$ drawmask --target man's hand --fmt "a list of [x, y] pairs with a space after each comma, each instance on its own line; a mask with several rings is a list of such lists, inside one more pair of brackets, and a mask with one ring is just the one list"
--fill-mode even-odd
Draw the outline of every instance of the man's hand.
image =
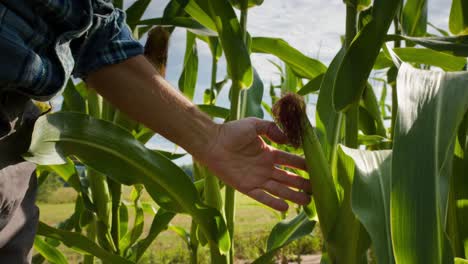
[[226, 183], [243, 193], [264, 204], [280, 211], [287, 211], [288, 205], [284, 199], [303, 205], [309, 204], [310, 198], [306, 193], [290, 189], [290, 187], [306, 191], [311, 190], [309, 181], [290, 172], [281, 169], [276, 165], [281, 165], [305, 170], [305, 160], [298, 156], [278, 150], [266, 144], [260, 136], [261, 134], [278, 143], [287, 143], [287, 138], [273, 122], [252, 118], [248, 118], [237, 121], [229, 122], [219, 126], [217, 135], [213, 140], [212, 144], [208, 147], [203, 161], [211, 171]]

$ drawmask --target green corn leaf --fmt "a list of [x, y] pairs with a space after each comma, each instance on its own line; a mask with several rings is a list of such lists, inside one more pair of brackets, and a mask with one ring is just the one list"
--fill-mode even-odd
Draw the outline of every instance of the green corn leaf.
[[427, 29], [427, 15], [428, 11], [427, 6], [427, 0], [407, 0], [404, 6], [401, 19], [401, 23], [403, 32], [407, 35], [412, 36], [425, 36]]
[[40, 264], [44, 263], [45, 259], [40, 253], [37, 253], [33, 255], [31, 259], [32, 264]]
[[245, 117], [255, 117], [263, 119], [264, 115], [261, 105], [264, 89], [263, 82], [255, 69], [254, 70], [254, 81], [251, 87], [247, 90], [243, 91], [241, 96], [246, 96], [245, 102], [245, 111], [242, 116]]
[[115, 114], [118, 110], [109, 102], [105, 99], [103, 99], [103, 106], [102, 115], [102, 119], [113, 122], [112, 121], [114, 120], [114, 116]]
[[[213, 57], [214, 56], [215, 58], [216, 63], [221, 57], [223, 53], [222, 47], [217, 37], [208, 37], [206, 41], [211, 51]], [[227, 81], [227, 79], [226, 79], [222, 81]], [[218, 91], [219, 93], [219, 88]]]
[[362, 102], [361, 106], [369, 113], [371, 117], [375, 127], [375, 133], [372, 133], [378, 135], [385, 137], [386, 135], [386, 131], [380, 110], [376, 95], [375, 96], [374, 90], [370, 84], [368, 83], [364, 91], [362, 98]]
[[267, 103], [263, 101], [262, 104], [262, 106], [267, 113], [269, 114], [267, 115], [273, 116], [272, 110], [270, 105]]
[[198, 226], [192, 219], [191, 223], [190, 232], [190, 238], [189, 249], [191, 256], [192, 254], [191, 258], [195, 257], [193, 255], [198, 253], [198, 248], [200, 244], [196, 237], [196, 231], [198, 227], [196, 226]]
[[322, 147], [316, 134], [315, 130], [310, 123], [305, 113], [301, 121], [301, 126], [302, 132], [301, 139], [305, 157], [307, 170], [310, 179], [312, 195], [313, 195], [323, 235], [327, 241], [333, 228], [339, 209], [339, 201], [333, 179], [331, 168], [327, 160]]
[[398, 79], [398, 112], [394, 142], [392, 168], [391, 213], [395, 217], [391, 217], [391, 228], [396, 263], [453, 263], [452, 251], [445, 233], [445, 219], [447, 212], [448, 186], [453, 158], [453, 149], [456, 132], [468, 108], [468, 91], [466, 87], [468, 80], [468, 73], [464, 72], [448, 73], [433, 71], [416, 70], [407, 64], [403, 64], [399, 70]]
[[468, 264], [468, 260], [466, 259], [459, 258], [455, 258], [455, 264]]
[[149, 202], [142, 202], [141, 205], [142, 208], [144, 213], [147, 214], [154, 216], [157, 212], [157, 210], [154, 205], [153, 203]]
[[190, 234], [182, 227], [173, 225], [169, 225], [169, 230], [171, 230], [172, 231], [184, 241], [189, 248], [190, 246]]
[[89, 89], [88, 94], [87, 100], [88, 110], [87, 114], [95, 118], [102, 119], [103, 107], [103, 98], [93, 89]]
[[284, 95], [288, 93], [288, 92], [295, 93], [298, 86], [298, 79], [291, 67], [289, 67], [286, 63], [284, 72], [285, 72], [284, 76], [284, 80], [281, 85], [281, 94]]
[[370, 7], [358, 13], [357, 24], [357, 30], [359, 31], [367, 25], [372, 19], [372, 11], [373, 9], [374, 8]]
[[215, 88], [218, 94], [220, 93], [223, 88], [227, 83], [229, 80], [227, 76], [226, 78], [220, 81], [215, 84]]
[[370, 146], [375, 145], [379, 145], [383, 143], [387, 143], [390, 142], [387, 138], [377, 135], [358, 135], [359, 146], [360, 145]]
[[389, 264], [395, 263], [393, 253], [390, 229], [390, 208], [391, 168], [392, 164], [391, 151], [368, 151], [351, 149], [340, 145], [340, 151], [353, 159], [355, 166], [355, 174], [352, 189], [352, 210], [368, 232], [371, 238], [376, 259], [378, 263]]
[[304, 96], [310, 93], [318, 91], [324, 78], [325, 74], [321, 74], [311, 80], [301, 88], [300, 89], [297, 93], [302, 96]]
[[196, 40], [195, 34], [188, 31], [186, 33], [186, 49], [184, 59], [184, 66], [183, 71], [178, 82], [179, 88], [184, 95], [192, 101], [194, 94], [197, 81], [198, 71], [198, 56]]
[[119, 227], [120, 239], [126, 235], [128, 231], [128, 228], [129, 214], [127, 205], [125, 203], [121, 203], [120, 207], [119, 208], [119, 220], [120, 218]]
[[137, 139], [140, 142], [144, 144], [146, 144], [155, 134], [155, 132], [141, 124], [138, 124], [138, 126], [133, 132], [132, 130], [132, 134], [136, 140]]
[[283, 67], [274, 61], [270, 59], [267, 60], [278, 70], [278, 71], [280, 75], [280, 76], [284, 76], [284, 74]]
[[136, 252], [130, 255], [133, 257], [136, 262], [140, 259], [151, 244], [161, 232], [167, 229], [170, 221], [174, 218], [175, 214], [167, 211], [161, 208], [158, 211], [154, 217], [148, 234], [145, 238], [140, 240], [131, 248], [130, 252]]
[[107, 249], [115, 250], [117, 249], [111, 237], [111, 220], [112, 222], [111, 213], [111, 200], [109, 188], [107, 183], [107, 179], [105, 175], [87, 166], [86, 171], [86, 176], [88, 180], [89, 184], [89, 190], [91, 191], [93, 207], [97, 217], [97, 234], [98, 240], [103, 247]]
[[203, 104], [205, 105], [197, 105], [198, 108], [210, 116], [213, 117], [221, 118], [225, 119], [229, 116], [230, 112], [229, 109], [213, 105], [209, 105]]
[[57, 165], [53, 165], [43, 166], [52, 171], [53, 171], [66, 182], [71, 186], [78, 192], [80, 192], [81, 188], [80, 180], [74, 164], [70, 159], [67, 159], [66, 163], [65, 164]]
[[337, 111], [342, 111], [352, 104], [359, 101], [370, 73], [383, 43], [387, 32], [395, 15], [401, 0], [390, 1], [384, 0], [375, 0], [372, 12], [373, 18], [357, 35], [346, 52], [338, 71], [334, 85], [333, 96], [333, 102], [334, 106]]
[[68, 263], [64, 255], [55, 247], [49, 244], [45, 241], [40, 238], [41, 237], [36, 237], [34, 241], [34, 249], [38, 252], [49, 262], [53, 264], [66, 264]]
[[80, 95], [83, 99], [88, 99], [89, 91], [88, 87], [87, 87], [85, 82], [82, 81], [75, 85], [75, 88], [76, 90]]
[[336, 168], [337, 180], [336, 187], [341, 189], [340, 207], [337, 210], [335, 221], [327, 240], [327, 249], [330, 259], [335, 263], [365, 263], [367, 258], [366, 253], [370, 243], [369, 236], [364, 227], [352, 210], [352, 187], [355, 175], [355, 165], [352, 159], [344, 154], [338, 148], [337, 153], [338, 158]]
[[218, 178], [214, 174], [209, 171], [207, 167], [197, 162], [194, 164], [194, 168], [196, 168], [196, 175], [194, 175], [197, 180], [201, 178], [205, 179], [205, 184], [203, 192], [204, 194], [204, 199], [206, 203], [210, 206], [219, 210], [222, 210], [223, 206], [220, 188], [220, 183]]
[[376, 128], [374, 120], [369, 112], [364, 107], [360, 106], [359, 107], [359, 130], [361, 130], [364, 135], [372, 135], [376, 134], [377, 128]]
[[[217, 29], [215, 23], [211, 17], [210, 16], [208, 11], [201, 8], [197, 0], [190, 0], [186, 6], [185, 5], [185, 10], [190, 16], [196, 20], [201, 24], [207, 28], [217, 33]], [[181, 3], [187, 0], [175, 0]]]
[[367, 109], [365, 109], [361, 104], [359, 107], [359, 130], [366, 135], [372, 135], [376, 134], [377, 129], [376, 126], [374, 119]]
[[382, 51], [381, 51], [378, 56], [374, 64], [373, 68], [374, 70], [378, 70], [388, 68], [394, 66], [394, 64], [392, 60], [387, 56], [386, 52]]
[[[80, 196], [78, 196], [76, 200], [73, 214], [66, 219], [57, 224], [57, 228], [68, 231], [70, 231], [75, 228], [75, 231], [79, 232], [80, 228], [78, 227], [79, 223], [78, 224], [80, 214], [83, 209], [84, 211], [82, 200]], [[59, 241], [51, 239], [46, 239], [47, 243], [48, 242], [54, 246], [59, 246]], [[54, 244], [52, 240], [56, 242]]]
[[[420, 48], [406, 47], [408, 48], [394, 48], [393, 50], [398, 57], [405, 62], [412, 63], [428, 65], [439, 67], [446, 71], [458, 71], [462, 69], [466, 63], [466, 58], [453, 56], [447, 53], [435, 51], [435, 50]], [[393, 64], [390, 58], [381, 53], [379, 56], [379, 63], [378, 67], [383, 68], [392, 66]]]
[[79, 217], [79, 225], [80, 229], [83, 228], [87, 227], [90, 228], [88, 225], [93, 221], [94, 221], [94, 213], [86, 208], [86, 209], [82, 211]]
[[247, 8], [251, 8], [256, 6], [260, 6], [264, 1], [265, 0], [229, 0], [230, 3], [236, 8], [240, 10], [241, 9], [242, 9], [243, 2], [246, 2], [247, 4]]
[[132, 31], [133, 31], [143, 15], [151, 2], [151, 0], [137, 0], [128, 8], [127, 8], [125, 12], [127, 16], [126, 22], [130, 27]]
[[343, 47], [333, 59], [328, 69], [323, 78], [320, 88], [320, 90], [317, 102], [317, 106], [316, 119], [318, 135], [328, 161], [331, 162], [331, 168], [334, 168], [334, 159], [337, 145], [339, 141], [341, 133], [342, 118], [342, 114], [335, 111], [332, 103], [333, 85], [340, 65], [344, 57], [346, 51]]
[[164, 9], [163, 14], [163, 18], [166, 19], [173, 18], [179, 16], [184, 16], [185, 14], [184, 8], [186, 7], [189, 1], [190, 0], [170, 0], [169, 2]]
[[206, 88], [203, 94], [203, 104], [206, 105], [214, 104], [216, 103], [216, 99], [217, 93], [216, 91], [212, 91], [211, 88]]
[[71, 113], [57, 113], [41, 117], [36, 123], [29, 152], [24, 156], [27, 160], [40, 164], [57, 164], [64, 163], [65, 156], [74, 155], [85, 164], [105, 174], [109, 177], [120, 183], [128, 185], [140, 183], [144, 184], [151, 197], [162, 207], [172, 211], [190, 214], [198, 223], [213, 245], [218, 244], [222, 253], [229, 249], [229, 239], [225, 224], [220, 213], [214, 209], [206, 206], [201, 202], [197, 191], [189, 178], [180, 168], [164, 157], [147, 149], [128, 132], [113, 124], [102, 120], [98, 120], [82, 114]]
[[371, 6], [372, 2], [371, 0], [358, 0], [357, 3], [357, 9], [358, 11], [362, 11], [367, 9]]
[[169, 18], [156, 18], [138, 21], [138, 25], [149, 25], [153, 26], [157, 25], [162, 26], [171, 26], [185, 28], [195, 34], [203, 36], [217, 36], [216, 32], [212, 30], [207, 28], [194, 19], [187, 17], [173, 17]]
[[67, 83], [67, 84], [62, 94], [63, 98], [62, 111], [72, 111], [85, 113], [86, 111], [86, 102], [77, 90], [72, 80], [70, 79]]
[[466, 35], [445, 37], [411, 37], [399, 35], [388, 35], [385, 41], [405, 40], [410, 41], [425, 47], [438, 51], [446, 52], [455, 56], [468, 57], [468, 36]]
[[78, 233], [60, 230], [49, 226], [43, 222], [39, 222], [38, 227], [37, 234], [43, 236], [55, 239], [60, 241], [67, 246], [79, 252], [97, 257], [106, 262], [120, 264], [132, 264], [132, 262], [121, 257], [122, 256], [115, 255], [106, 250], [105, 250], [89, 239], [82, 235]]
[[428, 25], [432, 28], [436, 30], [441, 36], [444, 36], [447, 37], [451, 35], [445, 30], [429, 22], [428, 21]]
[[77, 232], [81, 232], [81, 225], [80, 227], [81, 216], [82, 212], [86, 211], [85, 206], [84, 208], [84, 203], [83, 199], [82, 194], [78, 194], [77, 198], [75, 202], [74, 212], [71, 217], [70, 215], [69, 221], [70, 225], [66, 224], [63, 226], [58, 225], [57, 227], [64, 230], [69, 231], [73, 229]]
[[456, 35], [464, 35], [468, 34], [468, 4], [466, 1], [462, 0], [452, 0], [452, 4], [450, 13], [449, 22], [449, 28], [452, 33]]
[[126, 252], [128, 248], [132, 246], [142, 234], [144, 226], [144, 214], [140, 199], [142, 193], [143, 187], [140, 185], [135, 185], [133, 189], [132, 188], [131, 198], [135, 212], [134, 217], [134, 221], [131, 229], [120, 241], [120, 252]]
[[468, 258], [468, 227], [466, 224], [466, 219], [468, 219], [468, 182], [466, 179], [466, 171], [468, 171], [468, 113], [466, 113], [464, 120], [459, 129], [455, 144], [455, 153], [453, 167], [453, 172], [450, 181], [450, 187], [447, 223], [447, 231], [456, 257]]
[[266, 253], [254, 261], [253, 264], [263, 264], [270, 263], [277, 252], [280, 249], [293, 241], [308, 235], [312, 232], [315, 226], [316, 221], [309, 220], [308, 216], [302, 211], [302, 212], [292, 219], [280, 222], [274, 226], [268, 238], [267, 245]]
[[156, 149], [152, 151], [154, 151], [162, 155], [168, 159], [173, 160], [178, 159], [188, 154], [186, 153], [178, 153], [174, 151], [169, 151], [157, 149]]
[[119, 110], [114, 109], [115, 111], [112, 118], [110, 119], [106, 119], [104, 120], [110, 121], [124, 128], [130, 132], [133, 132], [138, 129], [140, 125], [138, 122], [131, 118], [127, 115]]
[[[241, 89], [249, 88], [253, 82], [253, 70], [250, 59], [249, 53], [245, 44], [243, 38], [239, 22], [235, 13], [232, 7], [227, 0], [210, 1], [208, 0], [197, 0], [195, 1], [204, 12], [214, 21], [224, 52], [228, 66], [228, 71], [233, 83], [239, 84]], [[185, 8], [190, 15], [190, 13], [187, 9], [190, 5], [190, 4]], [[199, 22], [203, 24], [200, 20]]]
[[48, 178], [51, 173], [48, 170], [41, 166], [38, 166], [36, 169], [37, 180], [37, 184], [38, 188], [40, 188]]
[[301, 212], [294, 218], [289, 220], [285, 220], [280, 222], [274, 226], [268, 238], [267, 243], [267, 250], [270, 251], [276, 248], [280, 248], [289, 243], [303, 236], [311, 234], [315, 225], [316, 221], [311, 221], [305, 213]]
[[306, 78], [311, 80], [315, 78], [319, 75], [325, 73], [326, 69], [327, 69], [325, 65], [319, 61], [306, 56], [296, 49], [291, 46], [285, 41], [281, 39], [274, 38], [260, 37], [253, 37], [252, 40], [252, 51], [258, 53], [264, 53], [271, 54], [276, 56], [289, 65], [292, 69], [299, 77]]

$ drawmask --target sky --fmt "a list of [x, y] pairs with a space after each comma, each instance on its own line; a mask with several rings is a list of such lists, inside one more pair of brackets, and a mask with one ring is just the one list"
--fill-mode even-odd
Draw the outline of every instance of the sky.
[[[252, 36], [264, 36], [281, 38], [305, 54], [319, 60], [328, 65], [340, 47], [340, 36], [345, 32], [345, 6], [341, 0], [265, 0], [261, 6], [250, 9], [248, 19], [248, 30]], [[183, 58], [185, 49], [185, 31], [178, 28], [171, 37], [171, 45], [168, 63], [168, 79], [176, 88], [179, 76], [182, 69]], [[207, 46], [199, 40], [199, 74], [197, 87], [199, 91], [195, 99], [196, 103], [201, 103], [201, 90], [209, 86], [211, 70], [211, 56]], [[444, 29], [448, 29], [448, 20], [451, 0], [429, 0], [429, 21], [433, 24]], [[261, 54], [252, 54], [252, 61], [253, 65], [259, 73], [265, 84], [272, 82], [278, 82], [279, 76], [275, 68], [268, 60], [269, 59], [279, 62], [275, 57]], [[151, 18], [160, 17], [168, 0], [153, 0], [143, 18]], [[226, 63], [221, 59], [218, 72], [219, 79], [224, 77], [226, 70]], [[126, 1], [129, 6], [132, 1]]]
[[[340, 48], [340, 36], [345, 32], [345, 6], [341, 0], [265, 0], [262, 5], [249, 10], [247, 28], [252, 36], [260, 36], [280, 38], [286, 40], [289, 44], [308, 56], [320, 60], [327, 66]], [[185, 32], [181, 29], [176, 29], [171, 37], [167, 70], [167, 79], [175, 88], [182, 69], [185, 49]], [[206, 44], [200, 41], [198, 43], [199, 65], [199, 73], [194, 103], [202, 103], [202, 94], [204, 89], [209, 87], [211, 72], [211, 54]], [[278, 59], [272, 56], [261, 54], [253, 54], [251, 59], [253, 65], [258, 72], [266, 87], [268, 87], [270, 82], [279, 83], [279, 76], [277, 70], [268, 60], [272, 60], [279, 63]], [[451, 0], [428, 0], [428, 20], [434, 25], [443, 29], [447, 29]], [[160, 17], [169, 0], [153, 0], [143, 18], [153, 18]], [[162, 147], [166, 149], [175, 149], [172, 145], [160, 137], [156, 137], [148, 143], [150, 147]], [[224, 60], [220, 60], [218, 71], [218, 80], [222, 79], [226, 74], [226, 64]], [[228, 108], [227, 93], [228, 89], [224, 89], [224, 93], [220, 94], [219, 104]], [[187, 163], [191, 159], [185, 158], [177, 163]], [[127, 0], [125, 4], [129, 6], [133, 1]], [[267, 88], [264, 96], [268, 94]]]

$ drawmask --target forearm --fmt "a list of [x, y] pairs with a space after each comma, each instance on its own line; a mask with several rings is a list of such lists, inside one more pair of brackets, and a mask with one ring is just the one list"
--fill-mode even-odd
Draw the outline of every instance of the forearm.
[[154, 69], [152, 65], [142, 56], [137, 56], [119, 64], [108, 66], [90, 74], [86, 80], [87, 84], [123, 112], [180, 146], [199, 159], [204, 159], [204, 154], [211, 141], [218, 132], [218, 127], [208, 116], [203, 113], [192, 103], [177, 91], [161, 76]]

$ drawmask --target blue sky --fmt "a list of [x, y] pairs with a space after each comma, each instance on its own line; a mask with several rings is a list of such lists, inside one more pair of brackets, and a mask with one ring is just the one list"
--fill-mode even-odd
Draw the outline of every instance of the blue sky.
[[[318, 59], [328, 65], [340, 47], [340, 36], [345, 32], [345, 6], [341, 0], [265, 0], [263, 5], [249, 10], [248, 29], [252, 36], [264, 36], [282, 38], [291, 45], [310, 57]], [[177, 28], [172, 35], [167, 70], [167, 78], [173, 86], [177, 87], [178, 78], [181, 72], [185, 47], [185, 31]], [[202, 103], [202, 91], [209, 86], [211, 70], [211, 56], [208, 47], [202, 42], [198, 42], [199, 62], [199, 72], [195, 102]], [[268, 60], [279, 62], [274, 56], [255, 54], [252, 57], [252, 63], [259, 73], [266, 87], [271, 82], [277, 83], [280, 78], [275, 68]], [[429, 13], [428, 18], [431, 23], [443, 29], [447, 29], [451, 0], [429, 0]], [[168, 0], [153, 0], [144, 18], [150, 18], [160, 17]], [[160, 137], [157, 137], [148, 144], [153, 147], [158, 146], [167, 149], [174, 149], [174, 146]], [[219, 80], [225, 76], [226, 68], [225, 62], [221, 59], [218, 71]], [[220, 105], [228, 106], [226, 93], [228, 88], [221, 95]], [[188, 163], [191, 159], [185, 158], [178, 163]], [[126, 6], [130, 5], [133, 1], [126, 0]]]

